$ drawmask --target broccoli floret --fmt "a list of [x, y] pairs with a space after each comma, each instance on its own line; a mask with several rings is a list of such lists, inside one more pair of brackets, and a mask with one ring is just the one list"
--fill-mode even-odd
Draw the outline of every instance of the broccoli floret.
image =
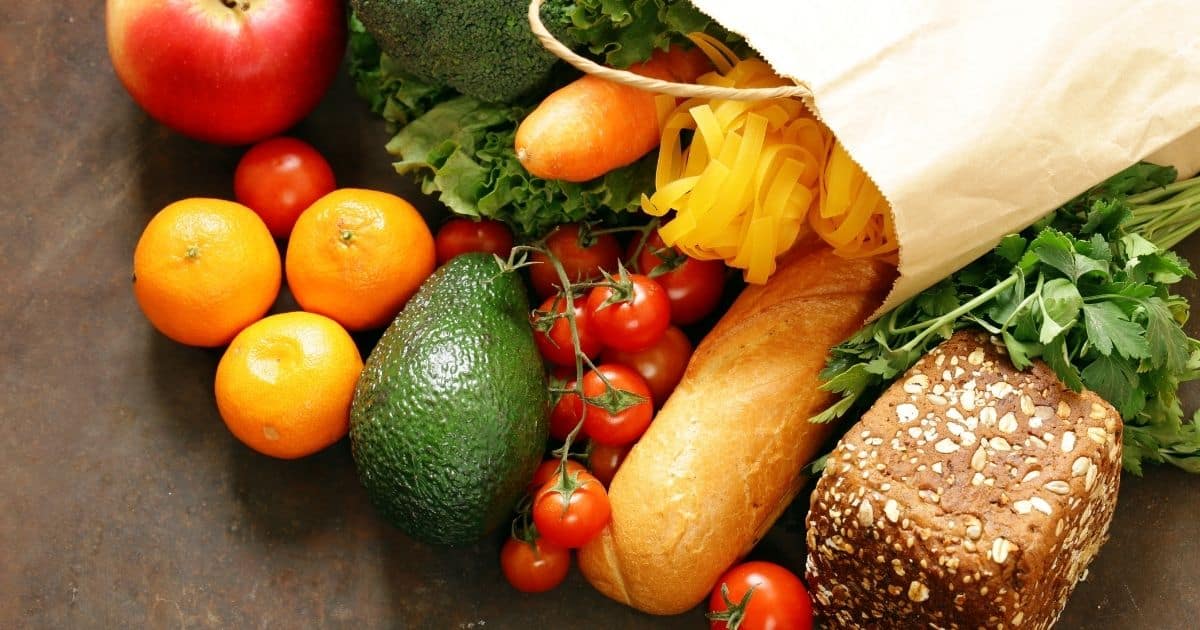
[[[527, 0], [352, 0], [352, 5], [359, 19], [401, 69], [425, 81], [450, 87], [464, 94], [489, 102], [511, 102], [543, 85], [549, 77], [557, 58], [545, 51], [530, 31], [526, 16]], [[551, 0], [543, 11], [543, 18], [553, 32], [562, 32], [569, 19], [567, 7], [574, 3], [563, 0]]]

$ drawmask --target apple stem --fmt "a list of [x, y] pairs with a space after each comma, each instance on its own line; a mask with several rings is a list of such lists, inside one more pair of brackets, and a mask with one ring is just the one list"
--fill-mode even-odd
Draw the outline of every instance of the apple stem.
[[222, 0], [222, 4], [228, 8], [236, 10], [246, 11], [250, 9], [250, 4], [249, 0], [244, 0], [240, 2], [237, 0]]

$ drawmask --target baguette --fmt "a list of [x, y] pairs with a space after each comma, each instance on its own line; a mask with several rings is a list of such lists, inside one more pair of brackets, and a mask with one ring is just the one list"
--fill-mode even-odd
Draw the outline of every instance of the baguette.
[[830, 404], [832, 397], [819, 389], [819, 375], [830, 347], [852, 334], [881, 303], [895, 275], [892, 267], [875, 261], [843, 259], [823, 247], [789, 254], [767, 284], [748, 287], [698, 347], [680, 384], [617, 472], [609, 491], [613, 519], [601, 535], [579, 552], [580, 568], [590, 583], [607, 596], [651, 614], [679, 614], [703, 600], [721, 574], [760, 540], [802, 486], [801, 469], [820, 451], [833, 427], [809, 423], [807, 419]]

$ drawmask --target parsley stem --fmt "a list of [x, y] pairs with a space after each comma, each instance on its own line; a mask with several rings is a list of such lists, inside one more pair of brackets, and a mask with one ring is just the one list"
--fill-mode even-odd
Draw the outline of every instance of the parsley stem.
[[1127, 201], [1131, 204], [1138, 205], [1148, 202], [1152, 202], [1182, 190], [1185, 190], [1194, 186], [1200, 186], [1200, 177], [1194, 177], [1190, 179], [1177, 181], [1162, 187], [1156, 188], [1134, 195], [1127, 197]]
[[925, 329], [903, 346], [902, 350], [910, 351], [918, 347], [929, 335], [993, 299], [997, 295], [1015, 284], [1022, 275], [1019, 269], [1003, 280], [966, 303], [940, 317], [915, 325]]
[[[1005, 319], [1001, 324], [1001, 329], [1002, 331], [1007, 329], [1014, 318], [1026, 308], [1040, 293], [1040, 287], [1039, 289], [1031, 293], [1022, 300], [1017, 306]], [[1041, 281], [1041, 277], [1039, 274], [1039, 282]]]
[[1131, 214], [1124, 227], [1129, 232], [1139, 234], [1163, 249], [1170, 249], [1200, 227], [1200, 177], [1181, 181], [1156, 189], [1131, 196], [1126, 200], [1133, 206]]

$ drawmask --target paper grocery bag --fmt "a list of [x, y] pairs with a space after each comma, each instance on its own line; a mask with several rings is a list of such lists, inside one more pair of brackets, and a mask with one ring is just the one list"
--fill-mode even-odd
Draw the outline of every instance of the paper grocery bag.
[[780, 74], [807, 86], [813, 94], [810, 105], [891, 201], [900, 247], [900, 276], [883, 310], [891, 308], [989, 250], [1002, 235], [1021, 229], [1080, 192], [1158, 150], [1187, 176], [1200, 167], [1200, 3], [1195, 0], [978, 1], [974, 0], [886, 1], [846, 0], [692, 0], [697, 7], [731, 30], [742, 35]]

